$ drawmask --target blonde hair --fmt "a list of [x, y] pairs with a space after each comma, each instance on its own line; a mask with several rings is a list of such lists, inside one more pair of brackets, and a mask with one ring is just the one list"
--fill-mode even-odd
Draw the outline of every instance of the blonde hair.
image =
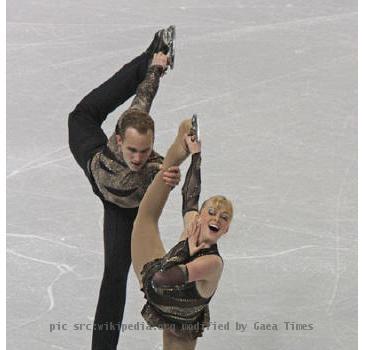
[[204, 201], [201, 207], [199, 212], [201, 212], [203, 208], [207, 205], [208, 202], [212, 202], [213, 205], [217, 207], [224, 207], [227, 212], [228, 212], [230, 216], [230, 220], [232, 220], [233, 216], [233, 206], [231, 201], [224, 196], [220, 195], [216, 195], [214, 196], [213, 196]]

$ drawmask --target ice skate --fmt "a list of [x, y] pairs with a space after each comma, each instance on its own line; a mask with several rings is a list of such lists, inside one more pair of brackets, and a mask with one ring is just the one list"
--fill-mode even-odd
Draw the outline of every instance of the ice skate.
[[168, 44], [168, 49], [167, 54], [169, 58], [169, 65], [172, 70], [174, 68], [175, 52], [175, 45], [176, 31], [176, 27], [173, 25], [172, 25], [168, 27], [164, 33], [165, 38], [164, 39]]
[[176, 30], [174, 25], [170, 25], [167, 29], [162, 29], [156, 32], [153, 40], [150, 45], [145, 52], [152, 58], [155, 53], [162, 52], [167, 55], [168, 55], [169, 59], [169, 65], [172, 70], [174, 66], [175, 52], [175, 42]]
[[199, 142], [200, 142], [200, 132], [198, 119], [197, 114], [193, 114], [193, 116], [191, 120], [192, 124], [192, 128], [191, 129], [190, 134], [196, 137], [196, 141]]

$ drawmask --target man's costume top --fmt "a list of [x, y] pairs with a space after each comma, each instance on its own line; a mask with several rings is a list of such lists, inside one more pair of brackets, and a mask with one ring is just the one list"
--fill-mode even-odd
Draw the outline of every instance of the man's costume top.
[[[117, 205], [124, 208], [133, 208], [138, 207], [149, 185], [159, 170], [159, 166], [163, 161], [163, 157], [153, 150], [144, 167], [137, 172], [130, 169], [124, 159], [116, 141], [115, 131], [109, 139], [106, 147], [94, 155], [89, 164], [91, 175], [99, 191], [104, 199]], [[159, 81], [162, 71], [162, 67], [154, 65], [149, 67], [144, 81], [139, 85], [136, 94], [129, 111], [134, 109], [148, 113], [159, 86]], [[123, 118], [124, 112], [120, 118]]]

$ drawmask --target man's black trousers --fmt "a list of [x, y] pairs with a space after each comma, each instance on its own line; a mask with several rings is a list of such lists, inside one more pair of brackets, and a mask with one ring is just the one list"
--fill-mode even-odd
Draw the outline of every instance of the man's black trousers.
[[124, 309], [126, 298], [126, 288], [128, 273], [131, 263], [131, 234], [134, 220], [137, 214], [137, 208], [131, 209], [121, 208], [111, 203], [104, 202], [104, 252], [105, 262], [104, 273], [101, 285], [94, 323], [94, 328], [92, 340], [92, 349], [97, 350], [116, 349], [120, 332], [119, 328], [123, 318]]

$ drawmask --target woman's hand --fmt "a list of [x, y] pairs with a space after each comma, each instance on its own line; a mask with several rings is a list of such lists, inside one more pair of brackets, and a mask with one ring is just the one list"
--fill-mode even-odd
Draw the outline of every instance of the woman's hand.
[[201, 141], [196, 141], [196, 136], [194, 135], [186, 135], [185, 138], [185, 142], [187, 146], [190, 153], [193, 154], [201, 152]]
[[195, 219], [188, 228], [187, 231], [189, 250], [190, 256], [192, 256], [202, 249], [206, 248], [210, 248], [208, 244], [203, 242], [199, 244], [199, 241], [201, 237], [201, 225], [198, 219]]

